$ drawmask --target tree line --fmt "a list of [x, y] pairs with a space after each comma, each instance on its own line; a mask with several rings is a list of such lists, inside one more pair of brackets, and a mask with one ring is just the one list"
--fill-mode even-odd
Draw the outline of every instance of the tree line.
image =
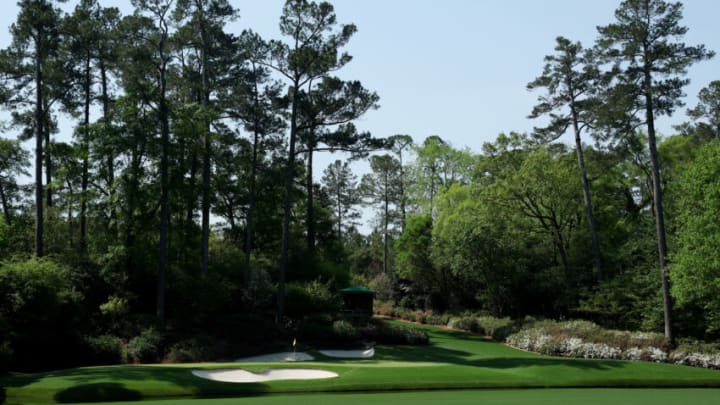
[[[545, 57], [544, 71], [526, 87], [540, 95], [528, 118], [546, 117], [546, 125], [528, 134], [501, 134], [494, 143], [487, 143], [480, 154], [454, 148], [435, 135], [411, 147], [415, 161], [403, 170], [399, 169], [400, 147], [394, 153], [372, 159], [373, 178], [392, 179], [390, 214], [385, 193], [383, 240], [394, 240], [394, 273], [387, 273], [395, 301], [402, 297], [416, 307], [446, 308], [482, 307], [497, 316], [550, 315], [557, 317], [587, 317], [618, 328], [653, 329], [663, 327], [667, 340], [674, 341], [673, 325], [684, 335], [717, 336], [717, 299], [711, 298], [717, 278], [711, 256], [694, 250], [710, 243], [712, 231], [703, 237], [697, 220], [691, 232], [684, 211], [694, 204], [689, 196], [702, 200], [715, 184], [699, 183], [686, 174], [709, 162], [696, 159], [717, 143], [717, 81], [700, 91], [698, 105], [687, 111], [693, 121], [676, 127], [677, 134], [661, 141], [654, 124], [657, 118], [680, 109], [688, 66], [715, 56], [702, 45], [683, 44], [682, 4], [663, 1], [626, 0], [616, 9], [614, 22], [598, 28], [598, 38], [592, 47], [558, 36], [553, 53]], [[557, 141], [567, 132], [575, 138], [573, 148]], [[692, 208], [711, 216], [717, 210], [711, 205]], [[695, 193], [677, 194], [689, 183], [696, 185]], [[394, 237], [387, 234], [388, 217], [395, 221]], [[653, 280], [649, 270], [657, 267], [660, 276]]]
[[[264, 39], [250, 29], [231, 34], [226, 28], [239, 14], [227, 0], [133, 0], [134, 14], [127, 16], [94, 0], [82, 0], [66, 14], [51, 0], [23, 0], [12, 30], [13, 44], [0, 51], [0, 102], [12, 118], [5, 134], [17, 133], [17, 139], [0, 141], [1, 255], [0, 354], [21, 365], [44, 346], [48, 357], [62, 345], [91, 346], [113, 339], [147, 342], [158, 330], [168, 342], [203, 334], [261, 346], [265, 331], [294, 330], [325, 319], [337, 308], [336, 291], [351, 284], [367, 285], [397, 305], [442, 311], [478, 308], [497, 316], [583, 317], [613, 327], [664, 331], [670, 341], [677, 335], [716, 338], [718, 331], [716, 228], [717, 146], [720, 130], [718, 81], [701, 90], [698, 105], [687, 111], [692, 121], [676, 127], [677, 135], [661, 138], [654, 127], [655, 118], [681, 109], [687, 67], [714, 55], [703, 47], [683, 44], [682, 4], [656, 0], [625, 0], [618, 6], [615, 22], [598, 28], [598, 40], [590, 47], [560, 36], [540, 75], [527, 85], [539, 98], [528, 118], [546, 117], [546, 125], [528, 134], [504, 133], [478, 151], [455, 147], [435, 134], [419, 142], [404, 134], [380, 138], [358, 130], [352, 122], [379, 104], [379, 96], [358, 82], [334, 76], [353, 59], [345, 50], [357, 28], [352, 24], [339, 24], [331, 3], [287, 0], [280, 19], [281, 39]], [[324, 152], [344, 152], [349, 159], [332, 162], [320, 176], [313, 173], [313, 157]], [[60, 115], [76, 122], [71, 142], [57, 142]], [[362, 207], [377, 211], [368, 236], [357, 231]], [[370, 173], [356, 176], [347, 160], [369, 159]], [[40, 332], [49, 325], [64, 332], [52, 339]], [[34, 166], [34, 186], [20, 184]], [[575, 139], [572, 147], [559, 141], [568, 131]], [[34, 140], [35, 151], [26, 151], [20, 142]], [[211, 216], [222, 222], [212, 227]]]

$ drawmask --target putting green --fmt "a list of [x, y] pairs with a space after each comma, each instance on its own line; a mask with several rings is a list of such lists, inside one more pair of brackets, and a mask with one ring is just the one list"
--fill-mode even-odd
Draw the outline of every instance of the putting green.
[[[426, 346], [377, 346], [375, 358], [364, 360], [333, 359], [317, 354], [317, 361], [294, 364], [283, 363], [283, 368], [311, 368], [339, 373], [339, 378], [308, 381], [277, 381], [258, 383], [229, 383], [206, 380], [193, 376], [192, 369], [242, 369], [257, 372], [279, 367], [277, 363], [241, 363], [91, 367], [0, 378], [0, 399], [5, 394], [8, 403], [94, 402], [172, 398], [227, 397], [269, 394], [351, 392], [383, 392], [392, 391], [542, 388], [720, 388], [720, 371], [665, 364], [621, 361], [559, 358], [536, 355], [520, 351], [467, 334], [427, 327], [432, 343]], [[713, 396], [720, 404], [720, 390], [715, 390]], [[457, 398], [468, 398], [458, 391]], [[543, 391], [521, 391], [526, 393]]]

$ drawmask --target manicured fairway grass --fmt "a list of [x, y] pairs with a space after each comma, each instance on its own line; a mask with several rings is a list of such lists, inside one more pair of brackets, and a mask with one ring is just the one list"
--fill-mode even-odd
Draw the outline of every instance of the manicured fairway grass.
[[[517, 404], [550, 405], [562, 404], [617, 405], [675, 405], [692, 401], [692, 405], [708, 405], [720, 403], [720, 392], [716, 389], [529, 389], [525, 390], [464, 390], [386, 393], [277, 395], [243, 398], [209, 399], [196, 399], [165, 401], [146, 401], [142, 405], [171, 405], [168, 403], [183, 405], [322, 405], [348, 405], [383, 404], [433, 405], [439, 404], [458, 405], [513, 405]], [[136, 402], [124, 402], [113, 405], [132, 405]]]
[[[423, 347], [382, 346], [376, 347], [376, 357], [370, 360], [337, 360], [316, 355], [319, 361], [277, 365], [268, 363], [244, 364], [233, 363], [216, 364], [92, 367], [37, 374], [17, 375], [0, 379], [0, 387], [4, 387], [8, 404], [35, 402], [39, 403], [92, 401], [206, 397], [223, 397], [285, 393], [408, 391], [495, 388], [571, 388], [575, 387], [652, 388], [720, 387], [720, 371], [654, 363], [557, 358], [541, 356], [520, 351], [467, 334], [428, 327], [432, 344]], [[240, 368], [261, 371], [272, 367], [315, 368], [337, 372], [341, 377], [335, 379], [308, 381], [285, 381], [243, 384], [223, 383], [200, 379], [191, 374], [192, 369]], [[716, 389], [713, 395], [720, 404], [720, 389]], [[461, 399], [465, 398], [461, 391], [455, 394]]]

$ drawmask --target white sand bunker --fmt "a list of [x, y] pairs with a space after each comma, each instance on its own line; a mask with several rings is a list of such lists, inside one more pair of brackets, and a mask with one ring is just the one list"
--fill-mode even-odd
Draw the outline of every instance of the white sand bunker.
[[224, 370], [193, 370], [192, 374], [198, 377], [215, 381], [241, 383], [262, 382], [281, 380], [308, 380], [334, 378], [338, 377], [337, 373], [322, 370], [308, 369], [270, 369], [262, 373], [254, 373], [249, 371], [237, 369], [226, 369]]
[[324, 355], [329, 357], [342, 358], [356, 358], [361, 359], [372, 358], [375, 353], [374, 347], [366, 350], [319, 350], [320, 353]]
[[236, 362], [286, 362], [305, 361], [309, 361], [314, 360], [314, 357], [306, 353], [302, 352], [280, 352], [282, 353], [277, 353], [257, 356], [238, 359]]

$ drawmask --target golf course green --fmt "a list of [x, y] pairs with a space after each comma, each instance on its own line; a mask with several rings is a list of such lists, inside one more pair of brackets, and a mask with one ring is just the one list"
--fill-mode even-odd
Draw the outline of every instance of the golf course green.
[[[0, 403], [4, 400], [6, 404], [87, 402], [196, 399], [195, 403], [224, 404], [218, 397], [252, 397], [254, 403], [276, 403], [282, 395], [293, 394], [293, 403], [338, 403], [337, 394], [346, 404], [361, 403], [369, 393], [377, 395], [378, 403], [398, 403], [403, 398], [418, 404], [443, 395], [443, 403], [555, 403], [558, 399], [567, 398], [568, 403], [593, 403], [588, 399], [604, 399], [598, 403], [676, 403], [691, 396], [695, 403], [720, 403], [720, 371], [657, 363], [546, 357], [521, 351], [468, 334], [426, 326], [432, 342], [426, 346], [377, 346], [375, 358], [364, 360], [347, 360], [327, 358], [313, 352], [318, 361], [296, 363], [218, 363], [90, 367], [34, 374], [19, 374], [0, 378]], [[196, 369], [226, 369], [239, 368], [257, 372], [273, 368], [307, 368], [331, 371], [339, 374], [338, 378], [308, 381], [277, 381], [258, 383], [225, 383], [197, 378], [191, 372]], [[684, 388], [680, 390], [648, 390], [648, 388]]]

